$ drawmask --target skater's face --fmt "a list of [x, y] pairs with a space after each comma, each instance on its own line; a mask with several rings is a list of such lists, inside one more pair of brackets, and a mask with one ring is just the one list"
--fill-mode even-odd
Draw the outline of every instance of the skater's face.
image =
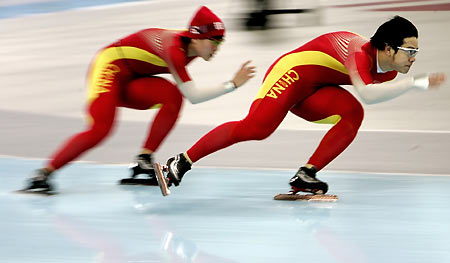
[[397, 52], [394, 52], [394, 49], [391, 49], [392, 54], [391, 55], [391, 61], [393, 69], [401, 73], [407, 73], [416, 59], [416, 55], [418, 51], [418, 39], [415, 37], [410, 37], [404, 39], [402, 46], [398, 47]]
[[193, 39], [192, 41], [193, 47], [197, 55], [197, 56], [202, 57], [205, 61], [209, 61], [215, 54], [218, 50], [220, 45], [223, 41], [212, 38], [208, 39]]

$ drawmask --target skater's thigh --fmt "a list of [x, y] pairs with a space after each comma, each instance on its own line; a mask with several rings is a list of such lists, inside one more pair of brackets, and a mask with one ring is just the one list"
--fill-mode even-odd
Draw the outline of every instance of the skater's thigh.
[[87, 106], [87, 119], [92, 128], [96, 128], [102, 127], [105, 129], [109, 129], [109, 127], [113, 125], [118, 105], [118, 91], [120, 87], [120, 83], [112, 82], [109, 89], [97, 94], [97, 96], [93, 97], [88, 101]]
[[155, 108], [161, 104], [172, 104], [179, 105], [182, 101], [182, 95], [175, 84], [166, 79], [160, 77], [156, 77], [148, 77], [135, 79], [129, 82], [124, 89], [123, 94], [121, 97], [121, 106], [136, 109], [145, 110], [151, 108]]
[[323, 86], [311, 95], [290, 109], [291, 112], [300, 117], [311, 122], [326, 123], [334, 124], [343, 117], [350, 114], [354, 114], [363, 115], [363, 109], [360, 103], [350, 92], [339, 86]]
[[109, 63], [106, 62], [110, 60], [108, 56], [108, 52], [100, 51], [98, 55], [91, 64], [89, 71], [87, 83], [88, 83], [87, 102], [87, 119], [90, 125], [95, 128], [101, 127], [104, 129], [108, 129], [113, 123], [118, 105], [118, 100], [120, 92], [124, 84], [129, 77], [129, 74], [121, 73], [127, 71], [125, 65], [119, 60]]
[[260, 99], [256, 99], [252, 104], [248, 114], [243, 120], [245, 122], [252, 125], [260, 127], [274, 127], [270, 129], [274, 129], [279, 126], [279, 125], [285, 117], [289, 110], [289, 109], [286, 105], [280, 104], [270, 100]]

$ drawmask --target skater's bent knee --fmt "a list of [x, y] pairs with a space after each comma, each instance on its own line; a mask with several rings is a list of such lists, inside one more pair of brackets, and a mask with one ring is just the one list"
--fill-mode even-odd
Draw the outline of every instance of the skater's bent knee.
[[247, 122], [241, 122], [239, 126], [240, 126], [239, 133], [241, 138], [245, 140], [263, 140], [270, 136], [273, 132], [275, 129], [270, 127], [269, 125], [259, 125], [255, 123]]

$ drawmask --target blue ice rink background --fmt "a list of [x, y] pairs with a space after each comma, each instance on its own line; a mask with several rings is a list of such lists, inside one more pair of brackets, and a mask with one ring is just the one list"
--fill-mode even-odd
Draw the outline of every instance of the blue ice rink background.
[[448, 208], [450, 178], [446, 176], [423, 176], [325, 172], [320, 177], [330, 184], [330, 192], [341, 197], [337, 203], [273, 201], [274, 194], [287, 191], [287, 181], [294, 171], [278, 170], [230, 169], [201, 168], [192, 170], [186, 177], [181, 186], [173, 190], [172, 195], [162, 198], [158, 187], [132, 186], [119, 186], [116, 182], [129, 172], [125, 166], [85, 164], [77, 163], [60, 172], [56, 178], [59, 195], [46, 197], [19, 194], [11, 192], [23, 186], [24, 175], [39, 165], [40, 161], [11, 158], [0, 158], [1, 167], [8, 168], [0, 170], [1, 220], [0, 262], [244, 262], [300, 262], [304, 260], [318, 262], [447, 262], [450, 257], [449, 229], [450, 215]]
[[54, 178], [60, 195], [45, 197], [13, 193], [12, 191], [21, 188], [29, 171], [40, 165], [41, 161], [6, 157], [0, 159], [0, 206], [1, 212], [0, 262], [223, 262], [295, 262], [312, 261], [322, 263], [339, 262], [447, 262], [450, 257], [450, 212], [448, 208], [450, 176], [432, 176], [323, 172], [320, 177], [330, 184], [330, 193], [339, 195], [340, 200], [334, 203], [325, 202], [281, 201], [271, 200], [275, 194], [286, 191], [288, 180], [295, 171], [277, 170], [198, 168], [189, 172], [180, 187], [173, 189], [170, 196], [162, 197], [158, 188], [149, 186], [120, 186], [116, 182], [129, 173], [126, 166], [75, 163], [62, 171]]

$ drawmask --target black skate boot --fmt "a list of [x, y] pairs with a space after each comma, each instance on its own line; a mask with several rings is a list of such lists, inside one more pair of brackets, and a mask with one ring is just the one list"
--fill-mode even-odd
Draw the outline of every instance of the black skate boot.
[[[119, 184], [126, 185], [151, 185], [155, 186], [158, 185], [155, 175], [155, 171], [153, 167], [153, 159], [152, 154], [141, 154], [136, 156], [134, 161], [128, 166], [131, 170], [131, 177], [120, 180]], [[138, 178], [136, 177], [141, 174], [146, 175], [146, 178]]]
[[46, 195], [52, 195], [57, 193], [55, 192], [54, 191], [53, 186], [48, 182], [49, 180], [50, 173], [47, 169], [43, 168], [44, 169], [39, 169], [35, 171], [35, 175], [30, 179], [28, 181], [28, 186], [22, 190], [19, 190], [19, 192], [30, 193]]
[[295, 175], [295, 176], [290, 179], [289, 183], [292, 188], [292, 193], [296, 193], [300, 191], [305, 192], [310, 192], [314, 194], [325, 194], [328, 190], [328, 184], [316, 178], [316, 174], [317, 172], [316, 168], [312, 167], [311, 168], [301, 167]]
[[167, 177], [169, 180], [169, 187], [172, 183], [176, 186], [178, 186], [181, 181], [181, 180], [185, 173], [191, 169], [191, 165], [189, 161], [186, 158], [183, 153], [181, 153], [176, 156], [171, 158], [167, 161], [167, 168], [168, 170]]

